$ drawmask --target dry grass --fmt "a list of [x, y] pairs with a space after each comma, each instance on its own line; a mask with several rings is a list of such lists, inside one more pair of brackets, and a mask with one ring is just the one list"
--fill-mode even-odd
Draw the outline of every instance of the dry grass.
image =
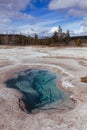
[[81, 82], [87, 83], [87, 75], [86, 77], [82, 77], [81, 80]]

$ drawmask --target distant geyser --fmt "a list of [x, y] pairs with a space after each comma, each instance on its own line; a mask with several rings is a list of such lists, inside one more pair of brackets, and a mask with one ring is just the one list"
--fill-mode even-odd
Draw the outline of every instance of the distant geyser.
[[57, 103], [57, 106], [60, 102], [64, 101], [67, 96], [66, 93], [61, 90], [58, 86], [58, 75], [57, 75], [54, 73], [50, 72], [47, 70], [32, 69], [28, 69], [30, 70], [27, 70], [19, 72], [17, 76], [6, 81], [6, 83], [7, 87], [14, 88], [20, 91], [24, 96], [23, 95], [23, 100], [25, 104], [26, 109], [30, 112], [32, 112], [32, 110], [38, 109], [38, 110], [43, 108], [43, 107], [47, 109], [51, 108], [54, 103]]

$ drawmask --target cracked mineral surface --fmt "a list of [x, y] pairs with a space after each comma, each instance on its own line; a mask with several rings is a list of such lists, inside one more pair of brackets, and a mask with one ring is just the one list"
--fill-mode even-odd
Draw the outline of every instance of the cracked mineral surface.
[[[87, 130], [87, 83], [85, 83], [81, 82], [80, 78], [82, 77], [86, 77], [87, 75], [87, 48], [82, 48], [78, 47], [72, 48], [67, 47], [69, 48], [42, 47], [36, 47], [32, 46], [26, 47], [7, 47], [1, 46], [0, 49], [0, 130]], [[28, 114], [20, 109], [18, 99], [23, 96], [22, 95], [18, 90], [12, 89], [6, 87], [5, 81], [13, 76], [17, 76], [17, 73], [22, 70], [28, 69], [31, 68], [35, 68], [48, 69], [53, 71], [57, 73], [61, 73], [62, 77], [61, 78], [60, 85], [64, 90], [69, 92], [71, 94], [70, 98], [76, 101], [77, 101], [75, 108], [70, 110], [64, 111], [62, 113], [61, 109], [60, 111], [41, 111], [38, 113], [32, 114]]]

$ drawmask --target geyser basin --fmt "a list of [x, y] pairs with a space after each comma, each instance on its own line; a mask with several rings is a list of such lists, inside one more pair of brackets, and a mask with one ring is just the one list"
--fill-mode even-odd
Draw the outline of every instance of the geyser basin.
[[17, 76], [6, 81], [6, 83], [7, 87], [14, 88], [20, 91], [23, 95], [23, 100], [25, 104], [26, 109], [30, 112], [32, 112], [32, 110], [39, 109], [37, 110], [42, 109], [49, 109], [53, 107], [55, 105], [57, 105], [64, 101], [67, 97], [67, 94], [62, 90], [58, 87], [58, 75], [57, 75], [54, 73], [50, 72], [47, 70], [32, 69], [28, 69], [30, 70], [27, 70], [19, 72]]

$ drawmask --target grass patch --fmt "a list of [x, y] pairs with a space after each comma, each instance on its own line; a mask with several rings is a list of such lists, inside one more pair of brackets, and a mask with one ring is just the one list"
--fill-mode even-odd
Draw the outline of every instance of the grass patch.
[[86, 77], [82, 77], [81, 80], [81, 82], [87, 83], [87, 75]]

